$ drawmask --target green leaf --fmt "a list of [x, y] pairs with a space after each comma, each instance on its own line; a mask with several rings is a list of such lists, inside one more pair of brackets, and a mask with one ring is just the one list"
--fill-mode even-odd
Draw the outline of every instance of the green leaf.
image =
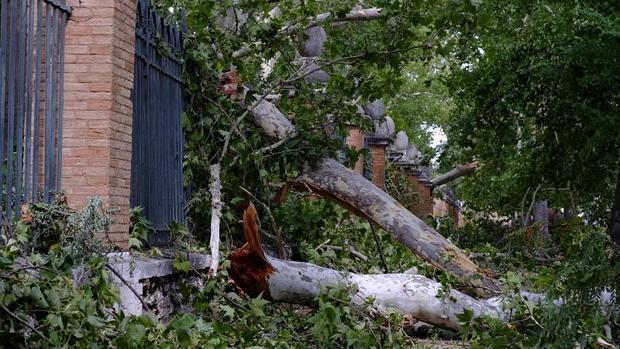
[[100, 328], [105, 326], [106, 324], [106, 320], [100, 317], [92, 315], [87, 317], [87, 322], [96, 328]]
[[178, 255], [175, 259], [173, 266], [174, 270], [182, 272], [187, 272], [192, 269], [191, 268], [192, 266], [189, 260], [183, 258], [179, 256]]
[[52, 328], [57, 327], [61, 329], [64, 329], [64, 326], [62, 318], [55, 314], [51, 313], [46, 316], [46, 320]]
[[192, 328], [191, 327], [195, 325], [195, 321], [194, 316], [188, 313], [184, 313], [184, 314], [172, 321], [169, 326], [175, 330]]
[[219, 308], [223, 311], [224, 311], [225, 316], [232, 319], [233, 318], [235, 314], [235, 310], [231, 306], [225, 305], [220, 305]]

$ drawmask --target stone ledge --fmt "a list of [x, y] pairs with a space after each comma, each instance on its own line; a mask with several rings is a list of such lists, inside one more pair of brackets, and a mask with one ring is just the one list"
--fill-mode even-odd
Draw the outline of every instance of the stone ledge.
[[[157, 279], [180, 274], [173, 269], [174, 259], [163, 257], [152, 257], [132, 255], [128, 252], [121, 252], [108, 254], [109, 265], [115, 269], [142, 297], [150, 296], [144, 294], [144, 282], [153, 279]], [[119, 287], [120, 293], [120, 301], [119, 308], [127, 314], [138, 315], [142, 314], [144, 310], [142, 304], [139, 299], [126, 284], [115, 275], [111, 274], [112, 281]], [[206, 270], [209, 266], [212, 259], [209, 255], [190, 253], [189, 260], [194, 270]]]

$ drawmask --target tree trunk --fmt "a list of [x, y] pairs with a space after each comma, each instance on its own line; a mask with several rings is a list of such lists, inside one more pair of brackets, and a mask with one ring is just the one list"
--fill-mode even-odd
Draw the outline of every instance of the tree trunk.
[[395, 274], [360, 275], [320, 267], [312, 264], [268, 258], [276, 271], [268, 278], [268, 292], [273, 300], [299, 304], [314, 304], [322, 288], [344, 286], [351, 290], [351, 303], [358, 306], [366, 306], [368, 299], [373, 299], [372, 309], [383, 314], [387, 313], [388, 309], [394, 309], [404, 314], [439, 327], [458, 331], [460, 325], [456, 315], [463, 313], [465, 309], [473, 310], [475, 316], [487, 315], [497, 318], [503, 319], [504, 315], [499, 307], [491, 302], [479, 300], [453, 289], [440, 296], [442, 285], [437, 282], [419, 275]]
[[385, 314], [389, 309], [393, 309], [439, 327], [455, 330], [459, 330], [459, 322], [456, 316], [467, 310], [472, 310], [475, 316], [486, 315], [501, 319], [506, 318], [497, 300], [481, 301], [456, 290], [442, 290], [442, 284], [419, 275], [411, 274], [390, 274], [364, 275], [344, 272], [321, 267], [307, 263], [282, 260], [265, 256], [261, 246], [257, 223], [257, 215], [254, 207], [250, 205], [243, 215], [244, 234], [247, 243], [231, 252], [229, 256], [230, 262], [229, 274], [237, 286], [254, 298], [261, 294], [266, 298], [274, 300], [300, 304], [313, 304], [324, 287], [345, 287], [350, 291], [351, 301], [356, 306], [367, 307], [369, 298], [373, 300], [370, 304], [371, 310]]
[[548, 200], [539, 201], [535, 202], [533, 209], [533, 220], [532, 224], [540, 225], [540, 235], [545, 239], [550, 238], [549, 231], [548, 206]]
[[295, 187], [303, 189], [309, 189], [319, 194], [332, 199], [355, 213], [372, 221], [388, 232], [396, 239], [409, 248], [412, 252], [439, 269], [447, 271], [463, 279], [476, 289], [476, 293], [484, 297], [489, 297], [499, 292], [501, 288], [499, 282], [488, 275], [469, 259], [454, 245], [422, 221], [390, 196], [362, 176], [332, 159], [326, 159], [316, 169], [307, 171], [300, 177], [290, 184]]
[[432, 180], [432, 187], [435, 188], [442, 185], [450, 182], [460, 177], [472, 174], [479, 168], [479, 162], [473, 162], [463, 165], [459, 165], [453, 169], [437, 177]]
[[613, 204], [611, 213], [612, 213], [610, 228], [611, 235], [612, 239], [616, 244], [620, 245], [620, 169], [619, 169], [616, 186], [614, 204]]

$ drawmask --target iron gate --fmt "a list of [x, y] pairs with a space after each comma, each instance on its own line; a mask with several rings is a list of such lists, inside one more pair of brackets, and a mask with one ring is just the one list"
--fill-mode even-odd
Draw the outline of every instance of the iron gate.
[[5, 220], [13, 216], [18, 212], [20, 203], [41, 200], [49, 201], [53, 192], [60, 188], [61, 183], [63, 91], [64, 63], [64, 32], [71, 11], [64, 0], [0, 0], [0, 160], [2, 164], [0, 174], [0, 185], [2, 192], [0, 199], [0, 210]]
[[143, 206], [145, 217], [152, 223], [157, 232], [148, 238], [151, 245], [166, 245], [169, 239], [168, 224], [173, 221], [184, 222], [184, 194], [182, 165], [184, 140], [181, 124], [181, 116], [183, 105], [182, 63], [179, 57], [181, 53], [183, 30], [177, 26], [176, 22], [167, 24], [150, 5], [148, 0], [138, 0], [136, 39], [136, 53], [134, 87], [132, 92], [133, 106], [133, 139], [131, 193], [131, 207]]

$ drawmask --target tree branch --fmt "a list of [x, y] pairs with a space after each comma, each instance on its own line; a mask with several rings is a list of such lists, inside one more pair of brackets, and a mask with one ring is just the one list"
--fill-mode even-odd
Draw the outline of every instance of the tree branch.
[[458, 165], [453, 169], [437, 177], [432, 180], [432, 189], [442, 185], [450, 182], [454, 180], [463, 176], [469, 175], [475, 172], [479, 167], [479, 162], [473, 162], [463, 165]]

